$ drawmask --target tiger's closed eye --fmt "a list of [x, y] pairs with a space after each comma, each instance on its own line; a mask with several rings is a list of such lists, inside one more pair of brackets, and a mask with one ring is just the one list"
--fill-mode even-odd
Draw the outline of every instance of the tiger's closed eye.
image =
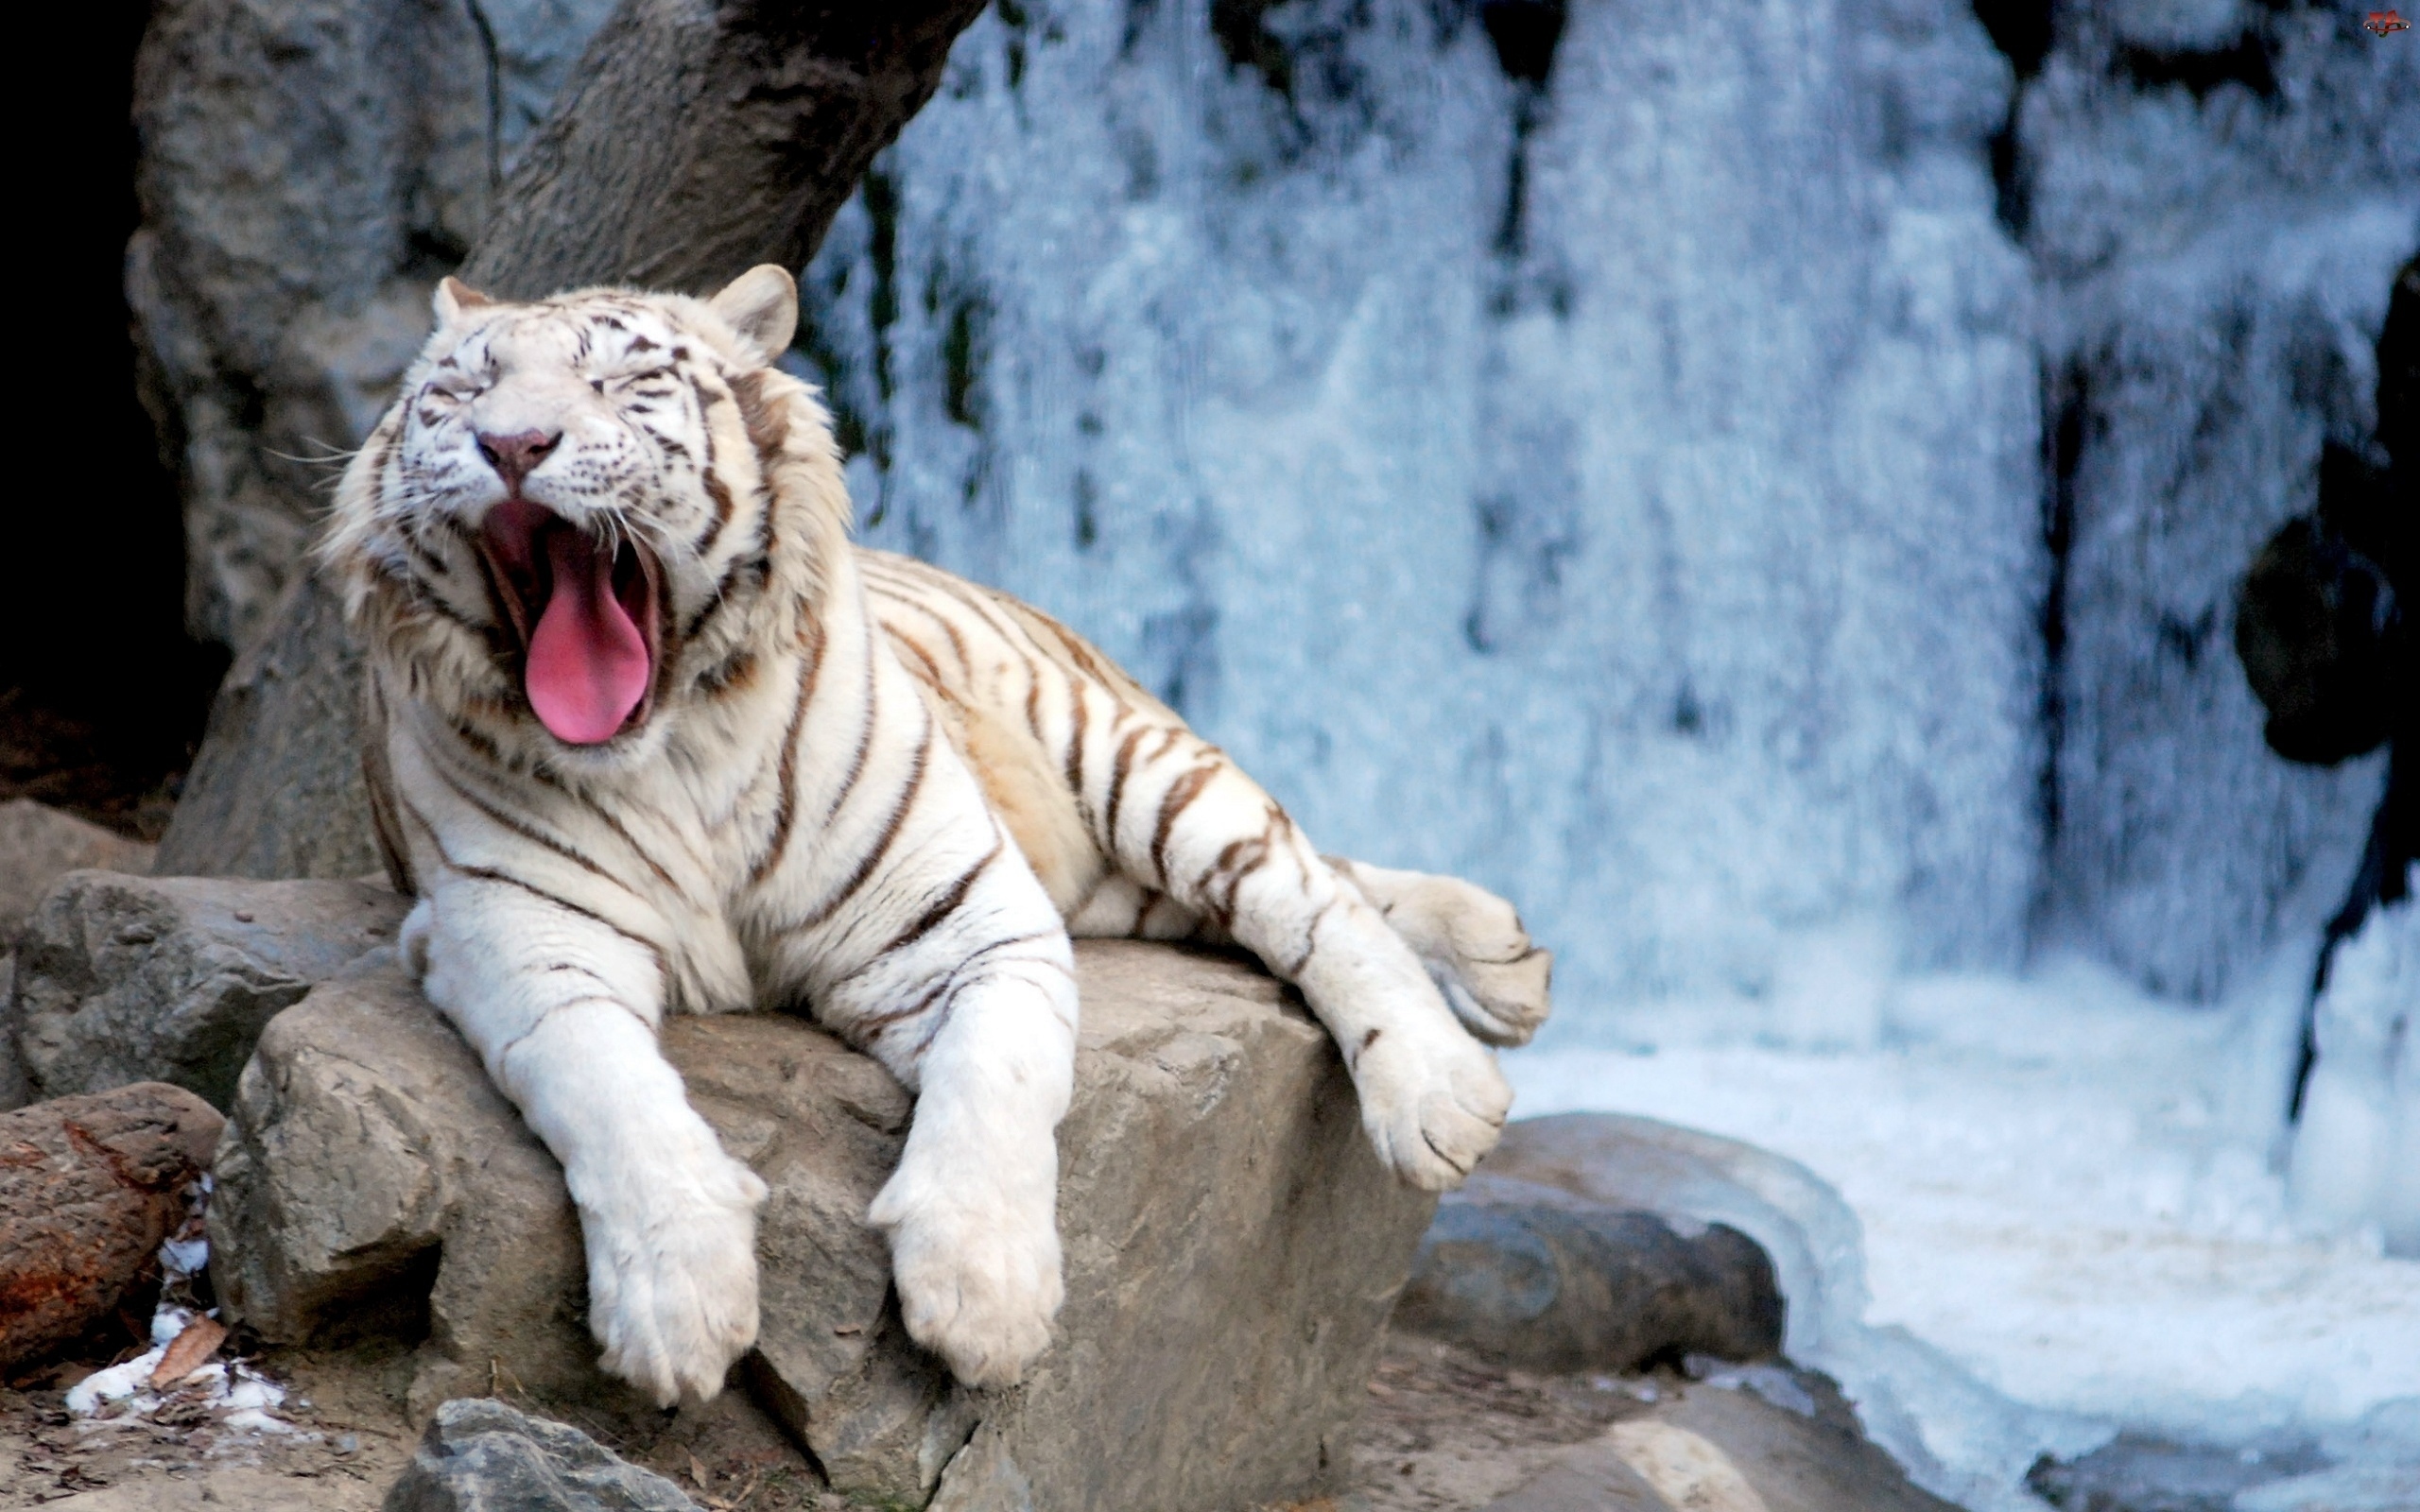
[[650, 381], [668, 379], [673, 373], [673, 369], [667, 366], [656, 366], [644, 369], [609, 373], [604, 376], [591, 379], [592, 387], [598, 393], [604, 392], [608, 384], [622, 387]]

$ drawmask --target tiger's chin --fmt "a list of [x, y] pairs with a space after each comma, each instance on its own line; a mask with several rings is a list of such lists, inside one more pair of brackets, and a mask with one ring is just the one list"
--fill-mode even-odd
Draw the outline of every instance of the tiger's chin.
[[665, 574], [648, 545], [626, 532], [600, 536], [516, 493], [492, 507], [477, 537], [497, 623], [510, 628], [518, 655], [520, 687], [534, 716], [553, 737], [570, 747], [594, 747], [626, 740], [645, 729], [655, 709], [664, 668]]

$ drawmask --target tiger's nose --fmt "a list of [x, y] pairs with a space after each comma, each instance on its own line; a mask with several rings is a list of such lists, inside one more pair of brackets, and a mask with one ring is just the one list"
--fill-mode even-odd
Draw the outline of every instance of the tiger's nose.
[[509, 435], [480, 433], [476, 438], [480, 453], [515, 495], [519, 494], [525, 478], [558, 446], [562, 438], [562, 431], [546, 432], [531, 429]]

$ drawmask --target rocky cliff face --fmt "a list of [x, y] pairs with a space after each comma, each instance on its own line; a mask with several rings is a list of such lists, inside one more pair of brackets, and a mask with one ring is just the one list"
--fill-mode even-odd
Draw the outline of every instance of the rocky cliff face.
[[128, 249], [127, 280], [150, 407], [182, 468], [188, 549], [187, 622], [196, 633], [240, 649], [251, 644], [300, 564], [327, 479], [391, 400], [394, 382], [426, 333], [429, 290], [468, 251], [503, 174], [610, 6], [605, 0], [163, 0], [137, 58], [135, 106], [144, 223]]

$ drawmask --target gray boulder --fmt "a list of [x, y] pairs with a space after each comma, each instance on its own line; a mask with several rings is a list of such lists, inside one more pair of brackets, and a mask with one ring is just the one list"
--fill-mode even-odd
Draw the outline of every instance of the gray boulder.
[[12, 953], [28, 916], [60, 876], [71, 870], [95, 868], [131, 873], [149, 871], [155, 848], [31, 799], [18, 799], [0, 804], [0, 1112], [21, 1106], [33, 1096], [9, 1026], [14, 968]]
[[[1378, 1341], [1434, 1203], [1395, 1184], [1368, 1149], [1340, 1058], [1288, 989], [1240, 960], [1128, 942], [1082, 942], [1077, 950], [1084, 1009], [1073, 1108], [1062, 1129], [1060, 1210], [1067, 1288], [1053, 1347], [1013, 1391], [966, 1391], [903, 1334], [882, 1240], [862, 1214], [895, 1161], [913, 1105], [885, 1072], [801, 1020], [771, 1014], [675, 1019], [664, 1040], [702, 1115], [772, 1189], [759, 1229], [763, 1332], [739, 1378], [848, 1494], [946, 1508], [1204, 1512], [1317, 1493], [1336, 1475]], [[502, 1382], [546, 1402], [627, 1408], [631, 1397], [595, 1370], [577, 1223], [557, 1167], [389, 955], [370, 957], [274, 1021], [246, 1070], [219, 1158], [211, 1225], [221, 1298], [268, 1339], [301, 1343], [358, 1327], [378, 1301], [398, 1327], [425, 1331], [409, 1399], [416, 1415]], [[392, 1316], [396, 1301], [421, 1295], [424, 1316]]]
[[385, 1499], [382, 1512], [698, 1512], [697, 1505], [667, 1479], [618, 1458], [586, 1435], [565, 1424], [531, 1417], [494, 1400], [462, 1400], [445, 1403], [430, 1420], [418, 1452]]
[[391, 940], [407, 904], [384, 887], [351, 882], [253, 883], [191, 878], [150, 879], [80, 870], [61, 879], [25, 927], [12, 995], [0, 1014], [0, 1037], [14, 1048], [31, 1096], [44, 1098], [96, 1091], [145, 1079], [171, 1082], [223, 1108], [233, 1101], [239, 1073], [267, 1022], [360, 954]]
[[60, 876], [74, 869], [97, 868], [138, 874], [149, 871], [155, 848], [31, 799], [20, 799], [0, 803], [0, 952], [8, 949], [25, 921]]
[[1497, 1363], [1537, 1369], [1633, 1371], [1654, 1360], [1702, 1354], [1728, 1360], [1755, 1360], [1778, 1353], [1783, 1340], [1784, 1306], [1772, 1262], [1753, 1240], [1734, 1228], [1587, 1203], [1552, 1189], [1498, 1177], [1472, 1195], [1449, 1195], [1422, 1244], [1409, 1284], [1395, 1313], [1396, 1326], [1465, 1345]]

